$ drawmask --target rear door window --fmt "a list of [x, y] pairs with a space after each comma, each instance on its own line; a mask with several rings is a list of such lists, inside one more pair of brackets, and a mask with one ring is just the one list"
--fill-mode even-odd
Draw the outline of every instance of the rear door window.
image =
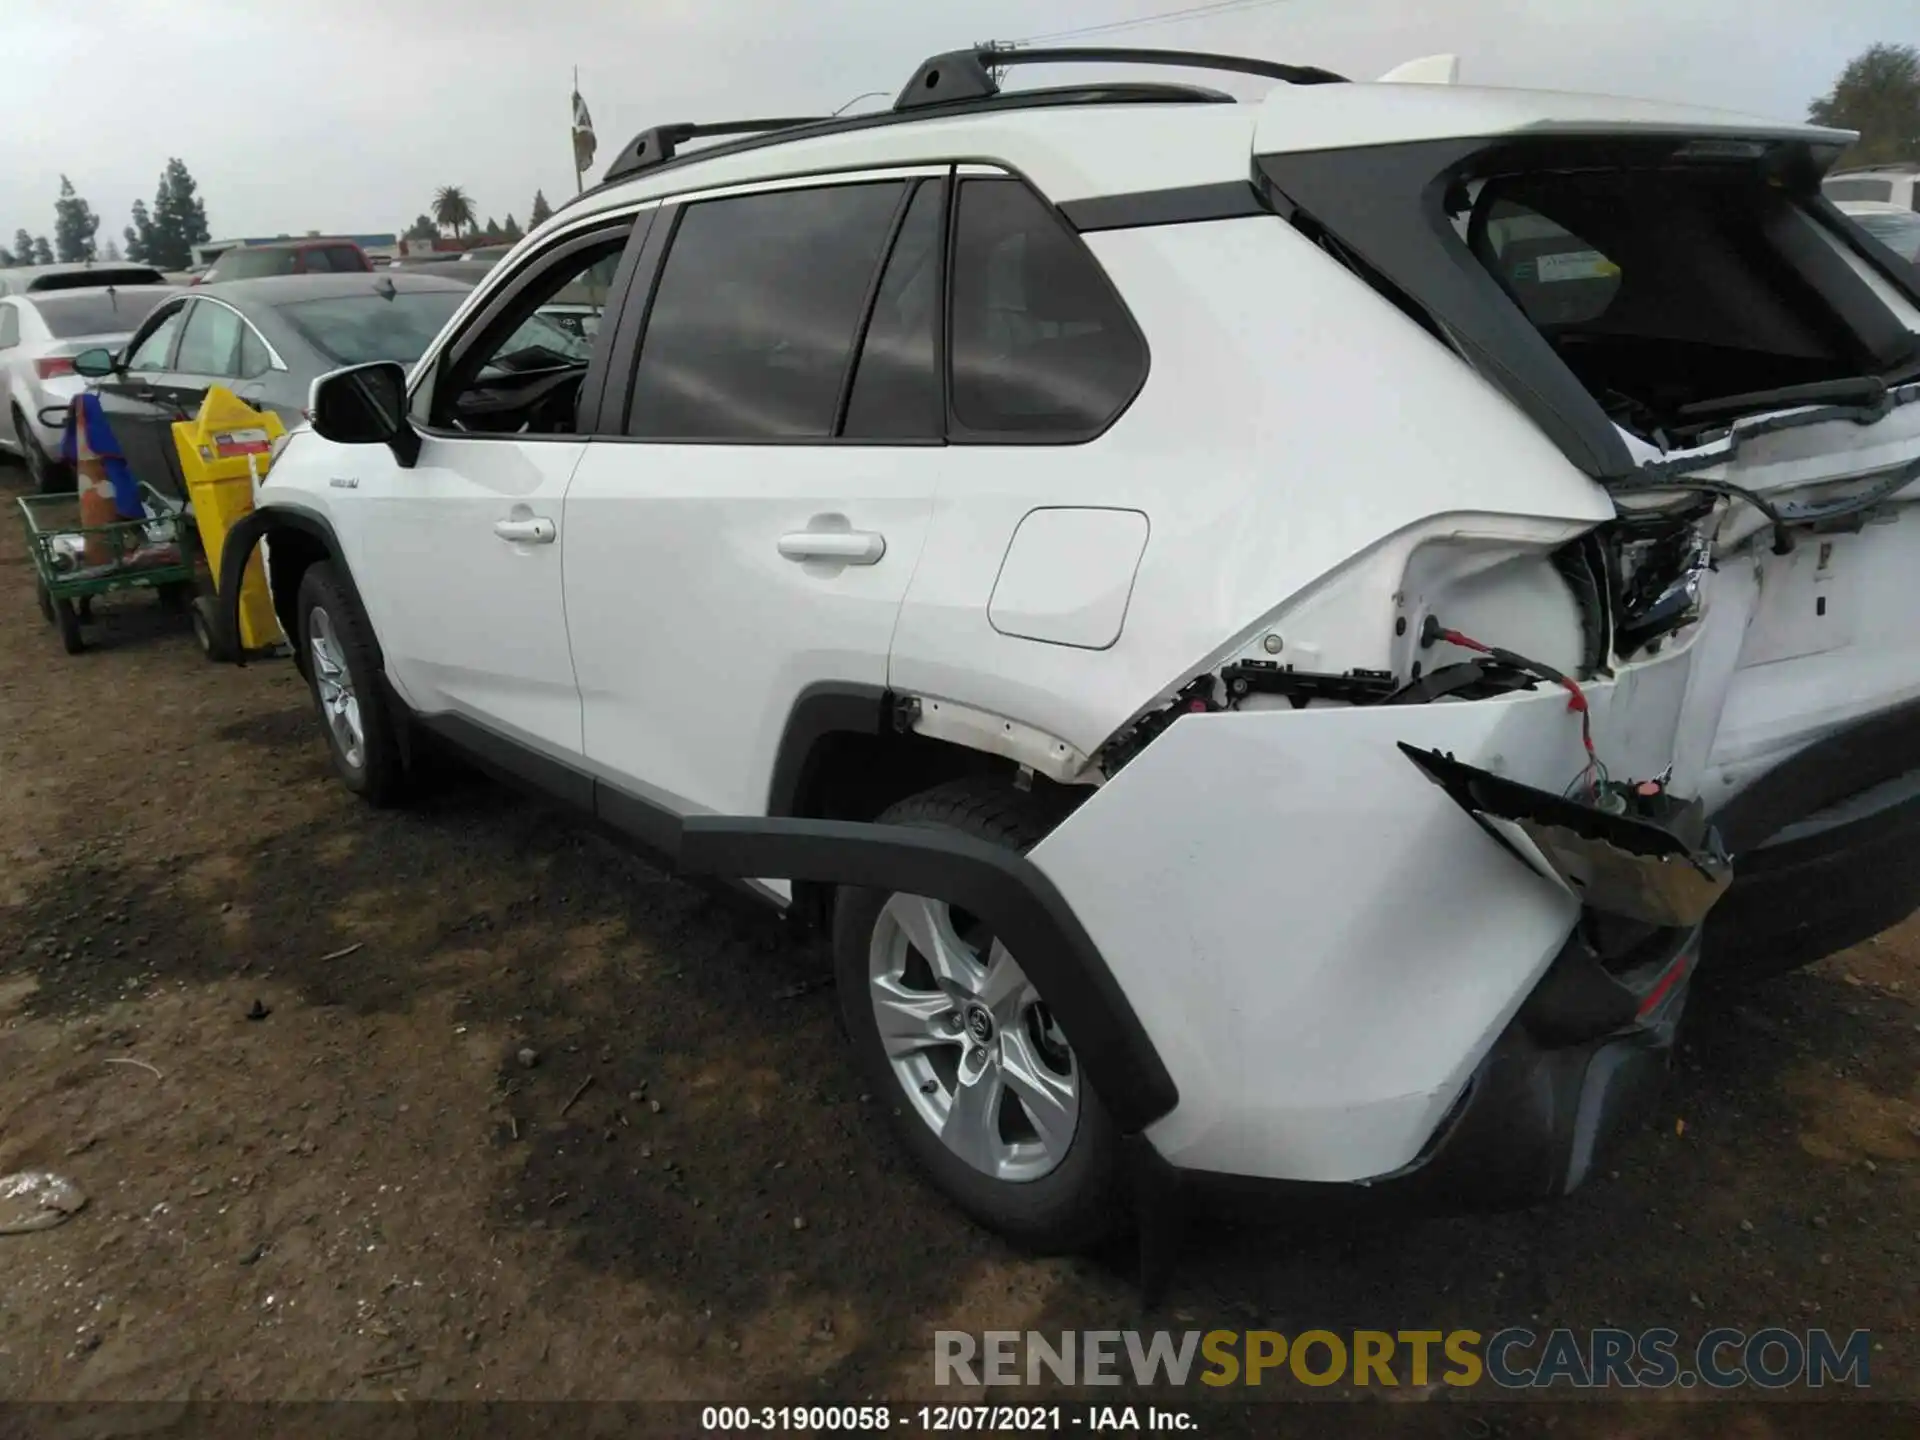
[[239, 374], [238, 349], [244, 323], [236, 313], [219, 304], [202, 301], [190, 305], [173, 368], [182, 375], [231, 379]]
[[1010, 179], [966, 179], [958, 187], [951, 288], [951, 434], [954, 439], [1074, 440], [1096, 435], [1123, 410], [1145, 381], [1148, 359], [1145, 341], [1094, 257], [1025, 183]]
[[658, 282], [634, 377], [627, 422], [628, 434], [655, 439], [734, 440], [831, 437], [835, 430], [839, 400], [867, 297], [906, 186], [896, 181], [779, 191], [698, 202], [684, 210]]
[[183, 307], [172, 309], [137, 343], [128, 356], [126, 368], [129, 372], [144, 373], [167, 371], [183, 317]]

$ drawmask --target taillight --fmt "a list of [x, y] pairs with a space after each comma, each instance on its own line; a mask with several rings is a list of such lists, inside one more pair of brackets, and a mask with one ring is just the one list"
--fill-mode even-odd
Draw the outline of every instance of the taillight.
[[75, 374], [73, 360], [69, 357], [48, 357], [38, 359], [34, 362], [37, 375], [40, 379], [45, 380]]

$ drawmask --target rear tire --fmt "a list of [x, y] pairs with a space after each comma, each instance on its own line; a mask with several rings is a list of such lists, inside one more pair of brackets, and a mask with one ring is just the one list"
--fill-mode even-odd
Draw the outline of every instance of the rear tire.
[[[874, 1095], [883, 1096], [900, 1140], [939, 1190], [982, 1225], [1027, 1248], [1045, 1252], [1088, 1250], [1114, 1235], [1128, 1220], [1119, 1134], [1044, 1003], [1012, 958], [972, 916], [920, 898], [843, 885], [834, 899], [833, 949], [841, 1010], [857, 1062]], [[990, 780], [968, 777], [896, 803], [879, 822], [947, 830], [1023, 852], [1050, 831], [1059, 815], [1038, 798]], [[879, 1024], [885, 1013], [891, 1040], [883, 1040]], [[929, 949], [943, 952], [939, 964], [929, 963]]]
[[402, 798], [406, 779], [403, 755], [396, 737], [396, 724], [382, 688], [369, 624], [336, 575], [330, 562], [320, 561], [306, 568], [298, 588], [296, 644], [300, 647], [311, 691], [337, 774], [348, 788], [373, 805], [386, 806]]
[[222, 641], [216, 600], [209, 596], [197, 596], [192, 599], [190, 610], [192, 628], [196, 644], [205, 658], [212, 662], [223, 663], [232, 659], [228, 646]]
[[17, 407], [12, 411], [16, 435], [19, 439], [22, 458], [37, 491], [41, 494], [56, 493], [74, 488], [74, 478], [69, 467], [46, 454], [21, 411]]
[[85, 649], [85, 641], [80, 628], [80, 618], [72, 601], [63, 598], [53, 602], [56, 622], [66, 654], [77, 655]]

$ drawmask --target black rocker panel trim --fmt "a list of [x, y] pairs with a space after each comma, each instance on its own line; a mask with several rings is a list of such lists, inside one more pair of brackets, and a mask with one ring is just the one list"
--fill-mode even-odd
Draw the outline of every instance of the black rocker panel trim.
[[1274, 213], [1249, 181], [1233, 181], [1092, 197], [1060, 203], [1059, 210], [1080, 233], [1269, 215]]

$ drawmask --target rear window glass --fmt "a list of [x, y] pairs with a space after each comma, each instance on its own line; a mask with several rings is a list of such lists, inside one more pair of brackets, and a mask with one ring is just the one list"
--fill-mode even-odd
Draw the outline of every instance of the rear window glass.
[[1490, 207], [1484, 239], [1468, 238], [1484, 247], [1483, 261], [1488, 262], [1533, 323], [1544, 327], [1596, 320], [1608, 310], [1621, 289], [1621, 268], [1603, 252], [1557, 223], [1522, 206], [1502, 201]]
[[1883, 212], [1851, 216], [1859, 225], [1884, 243], [1903, 259], [1920, 265], [1920, 214], [1900, 212]]
[[467, 292], [438, 290], [340, 296], [296, 302], [279, 307], [279, 313], [321, 354], [341, 365], [391, 361], [410, 365], [419, 358], [466, 298]]
[[34, 305], [53, 337], [63, 339], [97, 335], [128, 334], [135, 330], [160, 303], [175, 292], [169, 288], [148, 287], [59, 295], [36, 301]]
[[90, 289], [108, 286], [158, 285], [165, 283], [165, 276], [158, 270], [151, 267], [133, 267], [125, 268], [93, 267], [83, 270], [37, 276], [27, 282], [27, 289], [34, 293], [74, 289]]
[[296, 273], [295, 251], [290, 249], [242, 248], [228, 251], [212, 266], [205, 277], [208, 281], [258, 278]]
[[1837, 179], [1824, 182], [1823, 189], [1827, 197], [1837, 202], [1869, 201], [1874, 202], [1891, 202], [1893, 197], [1892, 181], [1868, 179]]

